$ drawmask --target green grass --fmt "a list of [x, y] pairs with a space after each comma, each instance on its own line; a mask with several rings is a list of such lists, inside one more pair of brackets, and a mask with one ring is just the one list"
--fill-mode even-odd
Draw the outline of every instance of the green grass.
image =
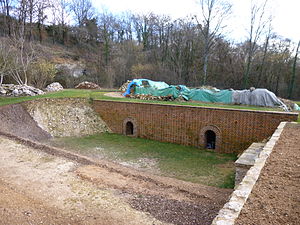
[[[295, 103], [299, 106], [300, 106], [300, 101], [296, 101]], [[300, 112], [298, 118], [297, 122], [300, 123]]]
[[44, 95], [33, 96], [19, 97], [0, 97], [0, 106], [9, 104], [13, 104], [31, 100], [45, 98], [65, 98], [69, 97], [80, 98], [89, 98], [89, 97], [92, 92], [89, 90], [82, 90], [68, 89], [70, 90], [65, 90], [57, 92], [54, 92], [48, 93]]
[[[299, 106], [300, 106], [300, 101], [293, 101]], [[298, 120], [296, 122], [300, 123], [300, 114], [299, 112]]]
[[[237, 157], [232, 154], [221, 154], [210, 151], [198, 149], [198, 148], [168, 143], [163, 143], [156, 141], [139, 138], [133, 138], [121, 135], [105, 133], [96, 135], [77, 138], [71, 137], [54, 139], [49, 143], [55, 146], [62, 147], [75, 152], [95, 158], [100, 157], [113, 161], [131, 163], [139, 163], [141, 159], [150, 159], [151, 162], [155, 162], [155, 167], [153, 164], [149, 165], [141, 163], [142, 168], [151, 172], [157, 173], [164, 176], [173, 177], [182, 180], [208, 185], [225, 188], [233, 188], [234, 184], [234, 166], [233, 162]], [[154, 169], [152, 168], [158, 168], [158, 170]]]
[[158, 101], [144, 100], [128, 98], [116, 98], [103, 95], [108, 91], [116, 91], [115, 89], [101, 90], [102, 91], [96, 90], [84, 90], [70, 89], [66, 89], [58, 92], [48, 93], [44, 95], [28, 97], [0, 97], [0, 106], [18, 103], [31, 100], [45, 98], [63, 98], [67, 97], [80, 98], [85, 98], [89, 99], [102, 100], [121, 101], [126, 102], [143, 102], [156, 104], [179, 105], [193, 106], [204, 107], [227, 108], [234, 109], [259, 110], [268, 111], [283, 111], [279, 108], [260, 107], [250, 106], [232, 105], [228, 104], [214, 103], [192, 102], [187, 102], [165, 101]]
[[35, 100], [33, 99], [52, 98], [89, 98], [92, 96], [99, 98], [107, 92], [114, 91], [116, 91], [116, 89], [102, 89], [100, 93], [99, 90], [70, 89], [66, 89], [61, 91], [48, 93], [44, 95], [33, 96], [19, 97], [0, 97], [0, 106], [11, 104], [14, 104], [26, 101]]

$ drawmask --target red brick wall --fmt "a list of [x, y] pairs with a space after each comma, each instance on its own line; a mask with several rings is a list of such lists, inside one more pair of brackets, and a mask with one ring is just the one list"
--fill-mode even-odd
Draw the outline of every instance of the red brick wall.
[[195, 146], [199, 147], [204, 146], [204, 134], [206, 130], [213, 130], [217, 136], [216, 151], [229, 153], [234, 152], [240, 152], [248, 147], [251, 143], [260, 141], [271, 136], [281, 121], [293, 121], [297, 120], [297, 113], [271, 112], [266, 112], [246, 110], [225, 109], [184, 106], [169, 105], [142, 103], [121, 102], [111, 101], [95, 100], [93, 105], [95, 110], [107, 124], [113, 132], [117, 133], [124, 134], [125, 125], [127, 121], [132, 121], [135, 127], [134, 136], [166, 142]]

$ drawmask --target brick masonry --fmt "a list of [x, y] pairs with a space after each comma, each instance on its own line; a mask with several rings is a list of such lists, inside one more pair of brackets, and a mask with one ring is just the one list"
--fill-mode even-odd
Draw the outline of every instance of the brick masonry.
[[93, 105], [94, 109], [106, 123], [114, 133], [125, 134], [126, 130], [126, 122], [132, 122], [134, 125], [134, 136], [155, 140], [199, 147], [204, 147], [206, 142], [205, 139], [205, 131], [212, 130], [216, 135], [216, 151], [225, 153], [240, 152], [249, 147], [252, 142], [260, 142], [271, 136], [281, 121], [296, 121], [298, 117], [297, 113], [244, 110], [199, 107], [191, 106], [167, 105], [159, 104], [143, 103], [123, 102], [100, 100], [94, 100]]

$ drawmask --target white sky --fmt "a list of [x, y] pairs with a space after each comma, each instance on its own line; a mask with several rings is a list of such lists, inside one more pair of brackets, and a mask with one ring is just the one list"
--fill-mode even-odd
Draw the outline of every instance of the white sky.
[[[134, 13], [144, 13], [153, 12], [156, 14], [165, 14], [169, 15], [173, 18], [184, 17], [188, 15], [200, 15], [200, 10], [196, 0], [93, 0], [94, 5], [99, 11], [106, 10], [113, 13], [118, 13], [126, 11], [130, 11]], [[289, 38], [296, 42], [300, 39], [300, 0], [269, 0], [267, 10], [273, 14], [273, 31], [286, 38]], [[229, 0], [233, 5], [233, 13], [230, 20], [228, 22], [227, 31], [227, 35], [237, 41], [243, 41], [247, 35], [247, 28], [249, 23], [250, 13], [250, 4], [251, 0]], [[256, 2], [264, 3], [264, 0], [256, 0]]]

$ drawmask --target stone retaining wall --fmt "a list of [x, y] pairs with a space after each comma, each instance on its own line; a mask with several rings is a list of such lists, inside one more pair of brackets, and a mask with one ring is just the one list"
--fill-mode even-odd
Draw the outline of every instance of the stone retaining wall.
[[245, 150], [241, 156], [235, 161], [235, 186], [236, 186], [242, 181], [245, 176], [247, 172], [254, 164], [256, 159], [258, 158], [260, 153], [265, 145], [265, 143], [253, 143], [249, 148]]
[[234, 225], [235, 221], [238, 217], [252, 190], [255, 184], [259, 177], [260, 173], [263, 168], [265, 164], [267, 159], [271, 153], [283, 130], [287, 122], [282, 122], [273, 134], [270, 140], [266, 144], [262, 150], [259, 154], [253, 165], [247, 172], [240, 184], [236, 186], [234, 191], [231, 196], [230, 199], [219, 212], [217, 216], [213, 221], [211, 225]]

